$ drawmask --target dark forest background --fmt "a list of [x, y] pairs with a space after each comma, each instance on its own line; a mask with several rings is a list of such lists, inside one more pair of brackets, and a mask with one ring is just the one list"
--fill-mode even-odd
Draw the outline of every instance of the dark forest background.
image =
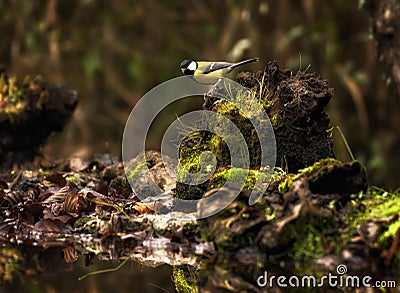
[[[44, 150], [54, 158], [73, 155], [82, 156], [103, 152], [120, 155], [122, 134], [125, 122], [131, 110], [140, 97], [157, 84], [180, 75], [179, 65], [182, 59], [225, 60], [234, 61], [250, 57], [260, 57], [261, 61], [251, 68], [262, 69], [268, 60], [277, 60], [282, 68], [288, 68], [294, 71], [311, 65], [307, 72], [316, 72], [328, 80], [336, 94], [328, 109], [332, 126], [340, 126], [344, 133], [356, 158], [367, 166], [371, 183], [393, 189], [399, 185], [400, 171], [399, 135], [400, 131], [399, 99], [389, 88], [390, 78], [385, 76], [371, 31], [371, 24], [368, 14], [361, 6], [363, 1], [335, 0], [326, 1], [308, 0], [260, 0], [248, 1], [226, 0], [146, 1], [42, 0], [38, 1], [4, 0], [0, 3], [0, 61], [10, 73], [20, 76], [41, 74], [50, 82], [67, 86], [80, 92], [80, 102], [72, 120], [63, 133], [51, 137]], [[334, 132], [336, 155], [345, 161], [351, 159], [338, 133]], [[183, 101], [168, 109], [170, 115], [202, 106]], [[156, 135], [149, 142], [150, 146], [157, 147], [157, 140], [161, 138]]]

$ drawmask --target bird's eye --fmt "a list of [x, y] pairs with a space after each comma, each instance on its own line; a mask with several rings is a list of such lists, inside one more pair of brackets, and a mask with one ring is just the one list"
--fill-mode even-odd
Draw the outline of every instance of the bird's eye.
[[192, 61], [190, 60], [188, 60], [186, 59], [182, 61], [180, 65], [181, 68], [186, 68], [190, 65]]

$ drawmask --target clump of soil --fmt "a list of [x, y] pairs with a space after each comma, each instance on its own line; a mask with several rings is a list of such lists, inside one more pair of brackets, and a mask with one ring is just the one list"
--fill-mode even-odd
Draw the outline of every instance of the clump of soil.
[[[333, 150], [333, 142], [328, 130], [330, 121], [324, 109], [333, 96], [333, 89], [328, 86], [328, 82], [315, 73], [294, 72], [280, 69], [276, 61], [269, 61], [264, 71], [256, 72], [243, 72], [238, 75], [238, 83], [251, 91], [264, 109], [271, 121], [276, 141], [276, 166], [280, 167], [290, 173], [294, 173], [322, 159], [335, 157]], [[198, 172], [198, 162], [197, 158], [203, 151], [211, 151], [217, 157], [217, 168], [223, 172], [230, 164], [230, 153], [227, 145], [218, 135], [205, 131], [199, 131], [188, 136], [183, 142], [180, 148], [181, 163], [188, 172]], [[255, 169], [260, 168], [261, 152], [260, 144], [255, 129], [249, 120], [243, 113], [229, 102], [224, 100], [220, 100], [215, 97], [207, 97], [204, 106], [207, 110], [213, 111], [225, 116], [236, 125], [244, 137], [250, 157], [250, 168]], [[190, 185], [183, 183], [177, 183], [177, 196], [184, 199], [198, 199], [208, 190], [215, 187], [213, 180], [197, 185]]]
[[329, 87], [328, 82], [316, 73], [306, 73], [299, 71], [294, 74], [290, 71], [280, 69], [276, 61], [270, 61], [263, 72], [252, 73], [248, 72], [241, 72], [238, 77], [238, 82], [245, 87], [255, 89], [256, 93], [262, 92], [260, 101], [271, 120], [277, 143], [277, 166], [284, 168], [289, 172], [293, 173], [322, 159], [334, 156], [332, 140], [328, 133], [330, 119], [324, 110], [333, 96], [333, 89]]
[[8, 76], [2, 71], [0, 79], [0, 169], [6, 169], [11, 167], [15, 164], [20, 164], [31, 161], [38, 152], [38, 147], [43, 144], [46, 138], [54, 131], [61, 131], [69, 120], [78, 102], [78, 97], [77, 92], [62, 86], [56, 86], [46, 81], [43, 77], [39, 76], [32, 78], [26, 77], [23, 81], [13, 76]]

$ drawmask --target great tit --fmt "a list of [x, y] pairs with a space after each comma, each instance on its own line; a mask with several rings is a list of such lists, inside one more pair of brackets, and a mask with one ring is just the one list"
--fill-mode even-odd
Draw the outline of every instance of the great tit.
[[235, 63], [223, 62], [196, 61], [186, 59], [181, 62], [180, 67], [183, 73], [184, 74], [190, 76], [195, 80], [201, 83], [208, 83], [207, 80], [213, 80], [212, 77], [216, 80], [216, 78], [225, 76], [227, 74], [237, 67], [250, 63], [258, 62], [259, 58], [253, 58], [249, 59]]

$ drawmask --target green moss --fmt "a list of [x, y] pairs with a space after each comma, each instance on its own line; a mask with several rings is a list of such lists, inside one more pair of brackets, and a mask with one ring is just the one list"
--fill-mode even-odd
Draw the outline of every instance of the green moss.
[[301, 177], [302, 176], [312, 177], [315, 176], [320, 169], [327, 167], [331, 169], [337, 165], [340, 164], [344, 164], [341, 162], [333, 158], [326, 158], [314, 163], [313, 165], [308, 167], [301, 170], [299, 170], [298, 176], [296, 179]]
[[25, 109], [25, 100], [24, 100], [28, 86], [30, 81], [30, 77], [26, 77], [22, 83], [22, 85], [15, 76], [8, 77], [4, 74], [0, 74], [0, 113], [3, 113], [9, 115], [9, 120], [14, 121], [16, 117], [12, 116], [21, 112]]
[[[365, 194], [352, 195], [353, 198], [362, 199], [362, 203], [365, 205], [365, 210], [357, 210], [354, 216], [354, 222], [358, 223], [363, 222], [370, 220], [379, 220], [384, 218], [388, 218], [400, 213], [400, 196], [398, 192], [391, 193], [374, 187], [370, 187]], [[395, 223], [398, 221], [394, 220], [389, 223]], [[389, 236], [395, 236], [393, 234]], [[397, 217], [392, 217], [395, 219]]]
[[[231, 156], [228, 146], [225, 141], [229, 141], [229, 137], [222, 137], [214, 133], [206, 131], [200, 131], [189, 134], [182, 143], [180, 149], [180, 164], [183, 169], [177, 171], [179, 181], [186, 181], [184, 177], [188, 173], [198, 173], [201, 169], [200, 155], [207, 150], [212, 153], [216, 160], [216, 170], [224, 169], [216, 174], [210, 180], [210, 186], [205, 185], [200, 188], [205, 187], [204, 192], [209, 188], [213, 188], [222, 186], [229, 176], [233, 176], [240, 175], [238, 169], [231, 171], [227, 171], [232, 163]], [[256, 110], [251, 107], [255, 106], [248, 102], [248, 96], [237, 92], [237, 96], [231, 99], [239, 106], [237, 107], [232, 103], [225, 100], [218, 100], [213, 105], [212, 111], [216, 112], [226, 117], [228, 120], [233, 122], [245, 139], [249, 153], [250, 160], [249, 169], [254, 169], [261, 165], [261, 153], [260, 142], [256, 130], [248, 118], [254, 115], [254, 111], [259, 111], [259, 105]], [[253, 188], [258, 176], [262, 176], [262, 173], [250, 170], [249, 176], [248, 174], [244, 189], [249, 189]], [[182, 198], [187, 196], [188, 192], [185, 188], [177, 188], [177, 197]], [[209, 127], [212, 129], [218, 129], [222, 126], [220, 122], [217, 118], [216, 121], [209, 121], [216, 124]], [[230, 135], [228, 132], [223, 135]], [[237, 108], [245, 109], [242, 111]]]
[[72, 173], [65, 177], [66, 182], [72, 184], [78, 184], [78, 182], [80, 178], [80, 174], [78, 173]]
[[221, 162], [223, 160], [224, 150], [227, 148], [226, 145], [220, 136], [216, 135], [212, 135], [211, 139], [210, 140], [210, 150], [215, 156], [217, 160]]
[[209, 140], [210, 134], [206, 131], [197, 131], [199, 132], [194, 132], [187, 136], [187, 137], [182, 143], [183, 147], [180, 148], [180, 163], [183, 168], [184, 172], [195, 173], [199, 172], [200, 168], [200, 154], [205, 151], [210, 151]]
[[[375, 220], [388, 219], [387, 228], [385, 232], [379, 237], [378, 242], [382, 244], [382, 245], [387, 244], [393, 240], [396, 236], [397, 231], [400, 229], [400, 196], [398, 192], [390, 193], [384, 191], [381, 193], [375, 193], [373, 198], [368, 200], [368, 199], [364, 202], [367, 206], [367, 210], [359, 216], [359, 219], [368, 220]], [[383, 192], [387, 195], [382, 196]], [[394, 218], [391, 220], [387, 218]], [[400, 252], [399, 255], [400, 258]]]
[[285, 193], [291, 190], [292, 190], [293, 186], [292, 188], [293, 178], [289, 176], [288, 176], [279, 183], [278, 187], [278, 191], [281, 193]]
[[[228, 146], [222, 138], [216, 134], [205, 131], [199, 131], [189, 135], [182, 144], [180, 151], [180, 161], [185, 171], [190, 172], [199, 172], [199, 155], [205, 151], [211, 151], [215, 156], [218, 162], [218, 166], [221, 167], [227, 166], [231, 164]], [[261, 161], [261, 152], [258, 137], [255, 129], [252, 124], [244, 115], [241, 111], [236, 108], [233, 104], [226, 101], [219, 101], [214, 104], [213, 111], [223, 115], [235, 124], [245, 139], [250, 153], [250, 167], [259, 166]], [[219, 129], [220, 125], [219, 121], [215, 121], [215, 129]]]
[[137, 164], [133, 170], [130, 169], [126, 170], [126, 173], [127, 177], [130, 181], [131, 182], [136, 180], [141, 172], [144, 168], [147, 168], [148, 164], [146, 160], [144, 159], [145, 160], [141, 163]]
[[397, 232], [400, 228], [400, 219], [399, 219], [389, 224], [389, 225], [386, 231], [380, 237], [378, 241], [383, 243], [387, 241], [388, 239], [392, 240], [395, 236]]
[[[292, 183], [296, 180], [303, 177], [307, 177], [311, 181], [316, 177], [321, 169], [326, 167], [331, 169], [338, 165], [343, 163], [333, 158], [327, 158], [314, 163], [313, 165], [306, 168], [300, 170], [294, 174], [287, 174], [283, 172], [283, 175], [279, 174], [278, 180], [274, 180], [271, 182], [277, 182], [278, 186], [278, 192], [285, 193], [293, 189]], [[326, 171], [329, 172], [329, 170]]]
[[213, 111], [217, 112], [221, 114], [228, 114], [232, 112], [230, 111], [235, 111], [236, 109], [236, 107], [231, 103], [224, 100], [218, 100], [218, 101], [214, 103]]
[[[321, 243], [321, 219], [313, 217], [306, 223], [303, 221], [299, 221], [294, 224], [290, 226], [291, 235], [295, 238], [294, 243], [292, 251], [293, 253], [293, 258], [296, 264], [301, 266], [300, 270], [302, 270], [318, 258], [324, 255], [323, 249]], [[311, 266], [310, 267], [310, 272], [312, 271]]]
[[173, 278], [175, 285], [176, 291], [179, 293], [196, 293], [197, 291], [195, 286], [196, 284], [196, 275], [194, 271], [189, 268], [185, 269], [185, 270], [174, 266], [173, 271]]
[[240, 168], [227, 168], [215, 173], [210, 179], [211, 183], [211, 188], [215, 188], [223, 186], [229, 178], [235, 182], [244, 176], [247, 178], [245, 183], [243, 187], [244, 190], [253, 190], [255, 183], [259, 180], [263, 180], [265, 176], [269, 176], [269, 175], [258, 170], [248, 170]]
[[42, 169], [44, 168], [39, 168], [38, 171], [39, 175], [42, 176], [47, 176], [51, 173], [50, 172], [49, 170]]
[[[397, 231], [400, 229], [400, 197], [399, 190], [391, 193], [380, 188], [371, 187], [364, 193], [356, 194], [352, 195], [352, 203], [357, 205], [361, 200], [364, 207], [363, 209], [358, 208], [344, 219], [347, 231], [341, 235], [341, 241], [346, 244], [350, 239], [346, 235], [352, 234], [352, 231], [356, 231], [358, 225], [369, 221], [378, 222], [386, 222], [386, 225], [383, 226], [384, 230], [380, 235], [377, 242], [380, 246], [387, 249], [392, 245], [393, 239], [395, 239]], [[400, 252], [398, 249], [395, 255], [395, 263], [400, 264]]]
[[267, 206], [264, 210], [265, 217], [267, 221], [271, 221], [275, 219], [276, 215], [274, 210], [271, 207]]
[[274, 101], [270, 99], [264, 98], [262, 100], [261, 98], [261, 103], [264, 109], [268, 109], [272, 107], [274, 105]]
[[281, 127], [285, 125], [284, 124], [283, 119], [282, 121], [279, 114], [276, 114], [272, 116], [270, 120], [272, 126], [274, 130], [276, 130]]

